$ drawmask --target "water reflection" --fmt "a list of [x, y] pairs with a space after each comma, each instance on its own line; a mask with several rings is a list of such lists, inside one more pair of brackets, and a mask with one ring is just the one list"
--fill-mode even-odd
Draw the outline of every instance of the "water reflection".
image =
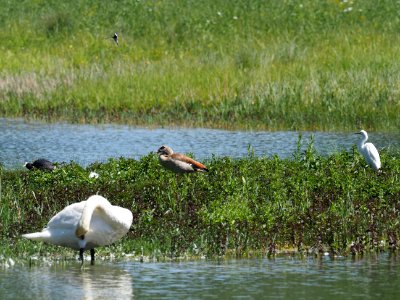
[[2, 274], [0, 270], [0, 299], [58, 299], [62, 298], [71, 299], [132, 299], [133, 297], [133, 289], [132, 276], [123, 269], [112, 265], [106, 265], [98, 264], [94, 266], [87, 266], [82, 270], [78, 264], [73, 264], [69, 265], [54, 265], [50, 267], [34, 267], [30, 269], [15, 268], [7, 270], [13, 274]]
[[88, 266], [82, 271], [77, 263], [42, 267], [38, 266], [31, 268], [21, 266], [7, 269], [0, 269], [0, 299], [58, 299], [67, 297], [69, 299], [246, 299], [388, 299], [399, 299], [400, 293], [398, 288], [400, 277], [398, 273], [400, 261], [399, 255], [383, 253], [361, 258], [332, 258], [325, 256], [321, 258], [305, 257], [280, 256], [273, 259], [253, 259], [210, 261], [178, 262], [162, 263], [158, 262], [142, 263], [135, 261], [111, 262], [99, 262], [94, 266]]
[[[163, 144], [167, 144], [177, 151], [185, 153], [191, 152], [199, 159], [209, 158], [213, 155], [220, 156], [242, 157], [248, 155], [248, 148], [250, 144], [256, 156], [265, 156], [277, 155], [283, 158], [291, 156], [297, 148], [297, 143], [300, 132], [252, 132], [203, 129], [153, 129], [137, 128], [119, 125], [92, 125], [50, 124], [34, 122], [26, 122], [16, 119], [0, 119], [0, 161], [8, 168], [21, 168], [24, 162], [43, 157], [53, 161], [64, 162], [75, 161], [84, 166], [96, 161], [105, 161], [112, 157], [127, 157], [138, 158], [151, 152], [155, 152]], [[315, 147], [319, 153], [325, 154], [344, 149], [348, 150], [356, 143], [359, 137], [351, 133], [302, 132], [304, 149], [311, 135], [315, 136]], [[370, 133], [370, 140], [380, 149], [384, 147], [400, 147], [400, 134]]]
[[135, 278], [134, 283], [135, 295], [141, 299], [264, 299], [347, 299], [351, 298], [372, 299], [383, 296], [389, 299], [395, 299], [399, 297], [400, 293], [397, 288], [399, 281], [396, 269], [400, 266], [400, 262], [397, 256], [384, 254], [378, 257], [354, 260], [347, 258], [332, 259], [326, 256], [321, 259], [312, 258], [296, 259], [288, 257], [280, 257], [273, 260], [266, 259], [234, 260], [215, 262], [154, 263], [146, 264], [130, 264], [125, 267]]

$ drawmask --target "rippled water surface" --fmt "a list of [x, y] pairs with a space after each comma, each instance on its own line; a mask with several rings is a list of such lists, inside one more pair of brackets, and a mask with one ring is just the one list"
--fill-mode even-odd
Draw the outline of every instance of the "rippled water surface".
[[315, 258], [300, 259], [287, 256], [273, 259], [252, 259], [216, 261], [178, 262], [167, 263], [113, 262], [99, 262], [94, 266], [87, 265], [82, 271], [76, 262], [46, 267], [36, 266], [31, 268], [20, 266], [0, 269], [0, 299], [174, 299], [400, 299], [400, 276], [398, 272], [400, 265], [400, 259], [397, 255], [387, 254], [360, 259], [344, 258], [331, 259], [327, 256], [319, 259]]
[[[320, 154], [327, 154], [338, 150], [349, 149], [354, 145], [360, 137], [351, 133], [301, 132], [286, 131], [276, 132], [265, 132], [232, 131], [205, 129], [152, 129], [140, 128], [118, 125], [103, 125], [95, 126], [91, 125], [51, 124], [32, 122], [27, 122], [17, 119], [0, 119], [0, 160], [7, 168], [21, 168], [24, 162], [40, 158], [46, 158], [52, 161], [63, 162], [68, 162], [72, 160], [82, 165], [87, 165], [96, 161], [105, 161], [110, 158], [125, 157], [138, 158], [151, 152], [156, 152], [161, 145], [166, 144], [172, 147], [176, 152], [193, 153], [196, 158], [209, 158], [213, 155], [222, 156], [242, 157], [248, 155], [249, 144], [256, 155], [260, 156], [264, 155], [269, 156], [276, 154], [282, 158], [291, 156], [296, 151], [299, 134], [303, 135], [303, 146], [307, 145], [312, 134], [315, 139], [314, 146]], [[400, 134], [387, 134], [370, 132], [370, 139], [378, 148], [389, 147], [397, 148], [400, 144]]]

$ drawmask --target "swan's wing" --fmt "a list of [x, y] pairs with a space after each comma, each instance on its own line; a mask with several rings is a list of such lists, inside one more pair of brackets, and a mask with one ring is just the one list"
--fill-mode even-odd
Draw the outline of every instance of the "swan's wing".
[[82, 202], [72, 204], [66, 207], [61, 211], [54, 216], [52, 218], [47, 224], [47, 228], [56, 229], [68, 229], [72, 228], [75, 229], [81, 217], [84, 206], [86, 201], [82, 201]]
[[117, 206], [110, 206], [106, 214], [101, 210], [94, 210], [90, 225], [90, 229], [85, 235], [85, 239], [89, 248], [92, 245], [97, 246], [108, 245], [120, 239], [128, 232], [133, 220], [133, 216], [131, 211], [127, 209]]
[[375, 146], [371, 143], [366, 143], [365, 146], [365, 158], [368, 164], [377, 168], [378, 170], [381, 166], [381, 164], [380, 157], [378, 151]]
[[84, 205], [84, 201], [82, 202], [73, 204], [68, 206], [51, 218], [46, 228], [39, 232], [31, 233], [22, 235], [23, 237], [34, 240], [38, 240], [47, 242], [56, 245], [68, 247], [75, 249], [80, 249], [79, 239], [75, 235], [75, 230], [83, 210]]

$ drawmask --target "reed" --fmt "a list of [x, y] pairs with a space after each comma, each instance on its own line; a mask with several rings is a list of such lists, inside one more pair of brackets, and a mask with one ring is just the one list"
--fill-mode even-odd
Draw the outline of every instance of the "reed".
[[[317, 153], [311, 140], [307, 149], [296, 151], [290, 159], [280, 159], [276, 157], [255, 157], [250, 150], [248, 156], [240, 159], [225, 157], [212, 157], [205, 161], [210, 170], [208, 174], [196, 174], [182, 175], [177, 182], [175, 174], [160, 168], [156, 155], [150, 154], [138, 160], [126, 158], [111, 159], [104, 163], [96, 163], [84, 168], [74, 163], [61, 163], [53, 173], [33, 171], [2, 170], [1, 177], [2, 184], [0, 213], [1, 243], [0, 255], [21, 258], [32, 256], [69, 257], [77, 253], [51, 246], [22, 239], [20, 234], [39, 230], [45, 226], [50, 217], [67, 205], [85, 199], [90, 195], [98, 193], [109, 199], [113, 204], [128, 208], [133, 212], [134, 220], [130, 231], [124, 239], [112, 246], [100, 249], [99, 255], [107, 257], [111, 252], [118, 257], [129, 255], [139, 256], [144, 255], [159, 259], [188, 256], [195, 257], [266, 255], [292, 250], [298, 253], [317, 255], [326, 252], [341, 255], [366, 253], [370, 251], [392, 251], [398, 248], [398, 239], [400, 235], [398, 200], [400, 194], [399, 173], [399, 153], [386, 150], [381, 153], [383, 169], [380, 175], [368, 167], [355, 149], [322, 156]], [[97, 179], [87, 177], [92, 169], [101, 176]]]
[[[191, 1], [124, 1], [105, 3], [74, 0], [67, 3], [24, 1], [17, 3], [0, 1], [3, 8], [0, 17], [2, 48], [0, 52], [0, 115], [72, 122], [113, 122], [157, 126], [169, 125], [256, 129], [351, 130], [361, 128], [392, 132], [399, 127], [398, 84], [399, 64], [398, 33], [399, 23], [397, 3], [390, 1], [300, 1]], [[110, 37], [116, 30], [120, 35], [120, 47], [116, 46]]]

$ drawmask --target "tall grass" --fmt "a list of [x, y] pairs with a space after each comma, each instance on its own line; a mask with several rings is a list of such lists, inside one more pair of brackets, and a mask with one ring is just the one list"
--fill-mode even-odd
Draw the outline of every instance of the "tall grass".
[[[74, 0], [67, 3], [55, 1], [21, 1], [17, 3], [1, 0], [0, 37], [2, 41], [0, 56], [0, 115], [15, 116], [76, 122], [117, 122], [146, 125], [177, 125], [261, 129], [302, 129], [343, 130], [359, 128], [390, 131], [398, 128], [399, 68], [398, 59], [399, 4], [392, 1], [245, 1], [119, 1], [103, 2]], [[120, 34], [120, 46], [116, 47], [111, 37], [115, 30]]]
[[[105, 196], [114, 204], [129, 208], [135, 217], [128, 236], [111, 248], [104, 248], [100, 251], [110, 252], [144, 254], [159, 257], [233, 255], [242, 256], [254, 253], [265, 255], [290, 249], [297, 251], [316, 254], [328, 251], [335, 254], [365, 253], [369, 251], [397, 249], [400, 232], [398, 198], [400, 194], [399, 173], [400, 169], [399, 154], [385, 151], [381, 154], [384, 168], [381, 174], [377, 174], [367, 166], [357, 151], [341, 152], [325, 157], [316, 152], [311, 141], [307, 150], [295, 152], [290, 160], [276, 157], [255, 157], [250, 151], [248, 157], [238, 159], [213, 157], [204, 161], [211, 171], [207, 174], [193, 174], [178, 176], [160, 168], [154, 153], [137, 160], [124, 158], [112, 159], [105, 163], [96, 163], [84, 169], [75, 163], [61, 164], [53, 173], [3, 170], [1, 175], [2, 189], [0, 210], [2, 254], [23, 257], [39, 253], [43, 255], [59, 253], [54, 247], [21, 239], [20, 234], [41, 230], [52, 216], [68, 204], [86, 199], [89, 195], [97, 193]], [[101, 174], [98, 179], [87, 177], [92, 169]]]

